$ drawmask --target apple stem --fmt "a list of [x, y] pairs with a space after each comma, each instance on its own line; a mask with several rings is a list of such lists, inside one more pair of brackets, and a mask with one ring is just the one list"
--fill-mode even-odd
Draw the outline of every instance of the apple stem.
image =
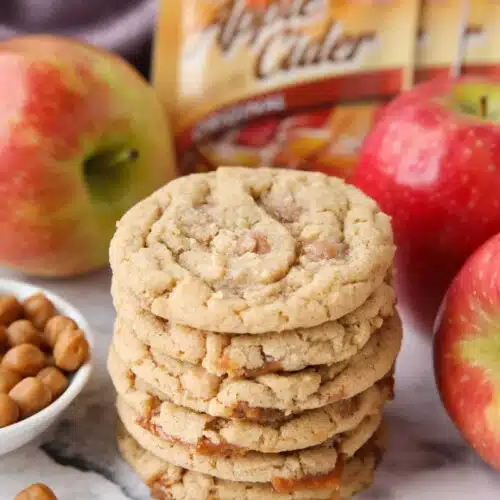
[[109, 153], [111, 154], [104, 153], [101, 158], [102, 159], [108, 160], [111, 166], [118, 166], [126, 163], [133, 162], [137, 159], [139, 155], [137, 150], [133, 149], [127, 149], [129, 150], [124, 150], [117, 154]]
[[83, 163], [83, 173], [86, 185], [92, 197], [107, 203], [113, 196], [116, 197], [122, 196], [125, 185], [124, 179], [130, 172], [135, 170], [132, 166], [140, 156], [138, 149], [123, 148], [105, 150], [95, 153], [87, 158]]
[[129, 163], [137, 160], [139, 156], [139, 152], [135, 149], [124, 149], [117, 152], [113, 150], [99, 152], [88, 158], [85, 162], [85, 169], [89, 171], [96, 169], [102, 169], [117, 168]]
[[480, 98], [480, 114], [482, 118], [486, 118], [488, 113], [487, 104], [488, 104], [488, 100], [486, 95], [482, 95]]

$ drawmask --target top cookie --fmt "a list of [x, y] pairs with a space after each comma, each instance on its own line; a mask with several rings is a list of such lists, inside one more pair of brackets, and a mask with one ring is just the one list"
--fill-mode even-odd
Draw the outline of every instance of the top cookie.
[[250, 169], [233, 167], [176, 179], [131, 209], [119, 223], [110, 247], [110, 259], [116, 281], [126, 285], [140, 300], [142, 306], [159, 316], [189, 326], [218, 332], [255, 334], [317, 325], [340, 317], [359, 307], [382, 282], [392, 262], [394, 249], [390, 218], [381, 212], [375, 202], [341, 180], [318, 173], [264, 168]]

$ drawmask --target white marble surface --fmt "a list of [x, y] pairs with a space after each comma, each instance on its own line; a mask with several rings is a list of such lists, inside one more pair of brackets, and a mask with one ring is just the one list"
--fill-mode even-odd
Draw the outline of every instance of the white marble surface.
[[[61, 423], [45, 437], [45, 444], [38, 448], [35, 444], [0, 458], [0, 500], [11, 500], [17, 492], [32, 482], [43, 481], [52, 487], [60, 500], [140, 500], [148, 498], [147, 492], [131, 470], [119, 459], [114, 442], [114, 426], [113, 391], [105, 370], [105, 358], [111, 335], [114, 312], [109, 294], [110, 273], [106, 270], [75, 280], [32, 280], [62, 295], [79, 307], [87, 317], [96, 334], [95, 370], [91, 382], [85, 391], [67, 412]], [[376, 483], [370, 491], [360, 496], [360, 500], [496, 500], [500, 498], [500, 474], [493, 472], [478, 459], [463, 442], [443, 411], [434, 386], [430, 338], [407, 327], [403, 349], [397, 367], [397, 397], [387, 410], [390, 433], [390, 444], [388, 453], [378, 472]], [[0, 271], [0, 276], [20, 278], [15, 274]]]

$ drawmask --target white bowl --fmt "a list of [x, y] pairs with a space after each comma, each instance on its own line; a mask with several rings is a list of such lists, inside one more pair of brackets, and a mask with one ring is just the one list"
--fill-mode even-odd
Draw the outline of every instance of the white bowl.
[[56, 422], [63, 412], [82, 390], [89, 379], [92, 368], [92, 353], [94, 345], [93, 335], [87, 322], [81, 313], [69, 303], [57, 295], [44, 288], [13, 280], [0, 279], [0, 294], [14, 294], [20, 301], [38, 292], [43, 292], [53, 303], [58, 313], [72, 318], [84, 332], [90, 348], [90, 355], [85, 364], [80, 367], [76, 373], [71, 376], [69, 386], [63, 394], [46, 408], [26, 419], [6, 427], [0, 429], [0, 455], [5, 454], [22, 446], [36, 438]]

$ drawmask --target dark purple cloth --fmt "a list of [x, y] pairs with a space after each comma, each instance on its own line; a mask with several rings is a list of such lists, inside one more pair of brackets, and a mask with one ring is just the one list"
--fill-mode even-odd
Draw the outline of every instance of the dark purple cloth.
[[151, 44], [151, 37], [156, 20], [159, 0], [0, 0], [0, 40], [19, 34], [38, 33], [59, 34], [76, 37], [105, 48], [119, 52], [126, 57], [142, 71], [147, 74]]

